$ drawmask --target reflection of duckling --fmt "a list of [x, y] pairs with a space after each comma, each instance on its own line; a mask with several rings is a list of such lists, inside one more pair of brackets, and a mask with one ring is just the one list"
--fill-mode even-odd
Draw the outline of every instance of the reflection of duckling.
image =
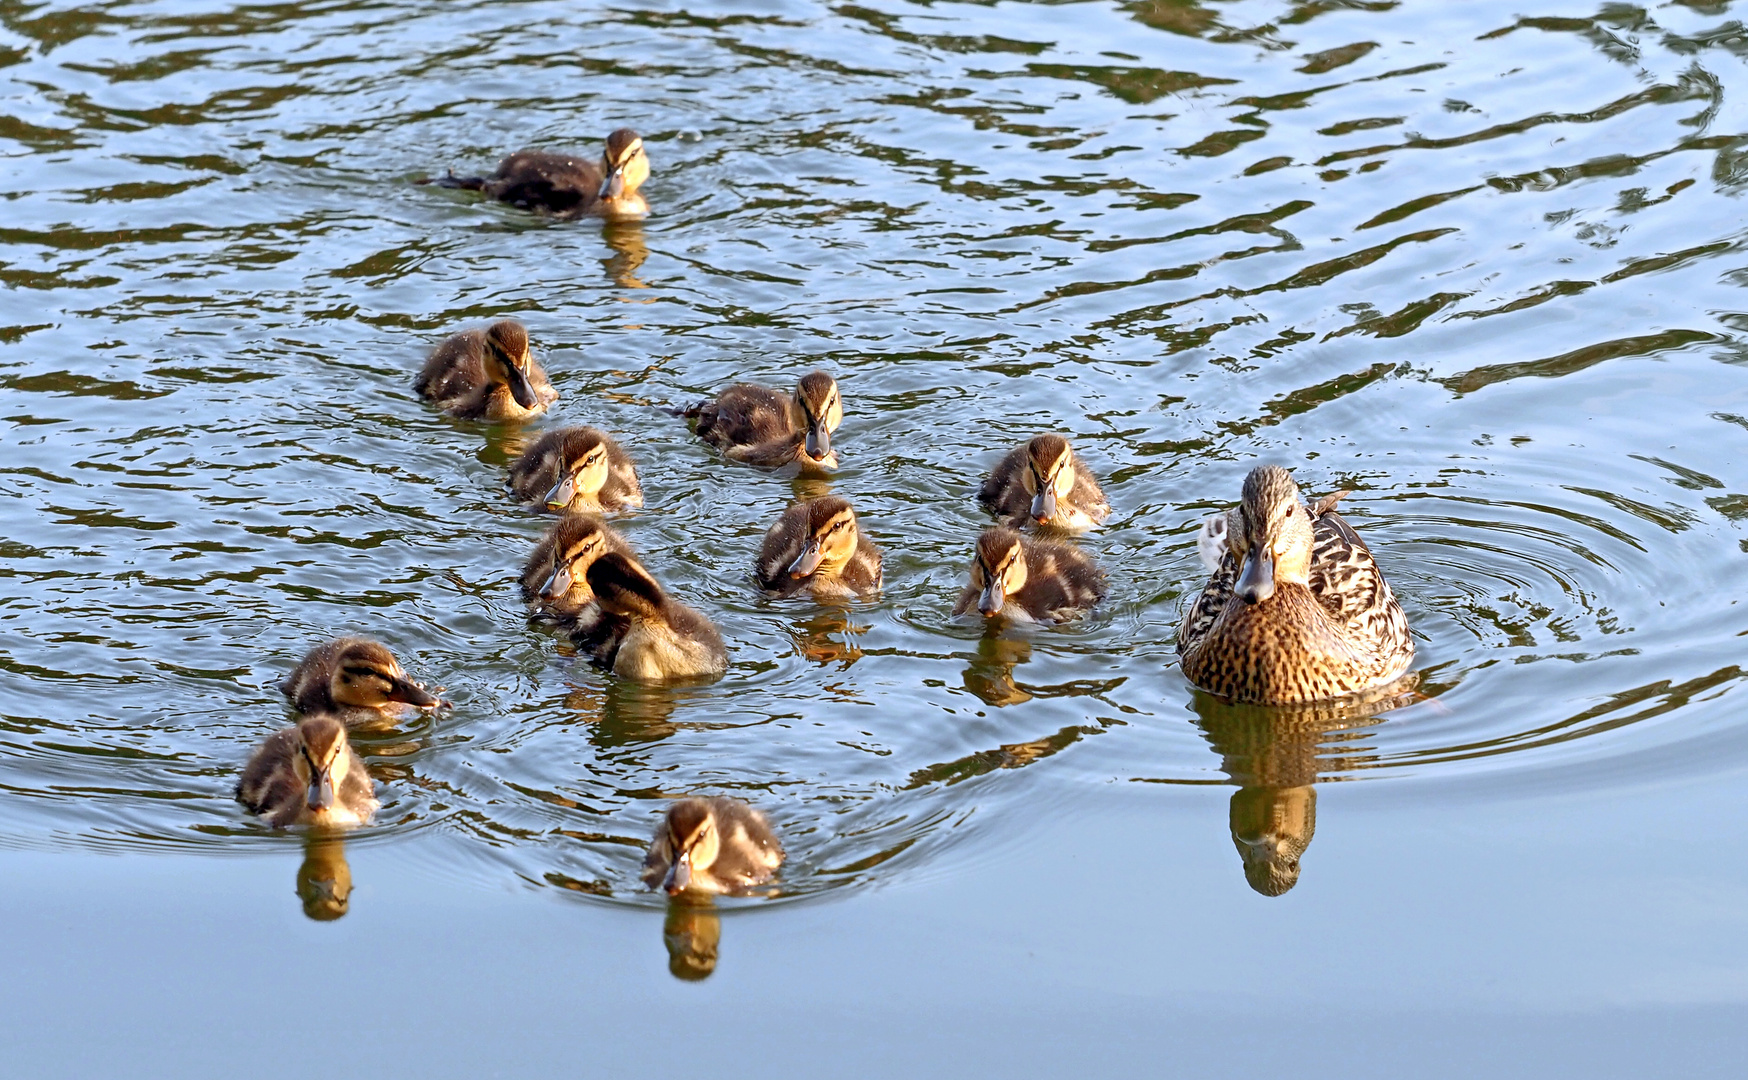
[[434, 182], [439, 186], [481, 191], [491, 198], [525, 209], [544, 211], [558, 217], [571, 218], [592, 215], [614, 218], [639, 217], [648, 214], [648, 205], [637, 189], [649, 178], [650, 168], [640, 135], [624, 127], [609, 134], [600, 163], [574, 156], [534, 150], [520, 150], [504, 158], [490, 177], [457, 177], [451, 174]]
[[706, 893], [735, 893], [770, 880], [783, 861], [784, 852], [765, 816], [742, 800], [723, 797], [690, 797], [672, 804], [657, 830], [642, 871], [642, 879], [649, 888], [663, 888], [672, 896], [689, 889]]
[[1096, 479], [1074, 453], [1068, 440], [1060, 435], [1044, 433], [1010, 452], [992, 471], [980, 489], [979, 500], [1002, 523], [1016, 529], [1031, 521], [1040, 525], [1078, 532], [1093, 528], [1108, 518], [1111, 509]]
[[586, 623], [590, 627], [602, 617], [586, 578], [587, 569], [600, 555], [613, 550], [633, 557], [631, 549], [618, 533], [592, 514], [569, 514], [557, 520], [535, 547], [525, 564], [522, 577], [522, 594], [532, 616], [544, 616], [575, 629]]
[[697, 418], [696, 435], [723, 450], [729, 458], [757, 465], [777, 466], [798, 460], [803, 467], [834, 468], [839, 464], [829, 439], [844, 417], [836, 380], [821, 370], [803, 376], [791, 398], [767, 387], [743, 383], [730, 386], [714, 400], [689, 407], [682, 415]]
[[713, 973], [717, 965], [721, 933], [721, 920], [710, 901], [694, 902], [675, 897], [669, 904], [663, 930], [663, 940], [670, 957], [670, 974], [685, 981], [700, 981]]
[[640, 508], [644, 501], [632, 460], [609, 435], [593, 427], [568, 426], [545, 432], [509, 468], [509, 482], [518, 498], [541, 505], [547, 510], [598, 513]]
[[306, 841], [305, 857], [297, 873], [296, 886], [306, 917], [318, 921], [332, 921], [344, 916], [348, 910], [352, 882], [343, 842], [339, 837], [313, 834]]
[[349, 745], [344, 724], [332, 716], [312, 716], [269, 737], [249, 760], [235, 789], [235, 798], [252, 813], [263, 817], [274, 826], [305, 825], [341, 827], [366, 823], [379, 805], [373, 793], [373, 783], [362, 760]]
[[526, 328], [512, 320], [502, 320], [483, 330], [471, 329], [451, 335], [434, 350], [415, 381], [413, 389], [459, 419], [524, 420], [545, 410], [558, 396], [540, 365], [531, 356]]
[[608, 552], [596, 558], [587, 569], [586, 580], [603, 612], [627, 620], [629, 627], [621, 639], [594, 643], [579, 641], [597, 660], [623, 678], [646, 682], [658, 682], [724, 674], [727, 666], [727, 652], [720, 635], [710, 621], [695, 610], [668, 597], [646, 569], [622, 552]]
[[1273, 465], [1254, 468], [1246, 479], [1238, 514], [1227, 514], [1227, 548], [1216, 573], [1186, 614], [1177, 639], [1184, 674], [1196, 686], [1234, 701], [1273, 704], [1314, 701], [1390, 684], [1404, 674], [1415, 652], [1402, 611], [1362, 539], [1333, 508], [1345, 491], [1306, 508], [1287, 470]]
[[413, 712], [447, 707], [449, 703], [427, 692], [421, 684], [411, 680], [388, 648], [375, 640], [346, 635], [314, 648], [278, 687], [302, 713], [333, 715], [352, 726], [392, 722]]
[[1032, 539], [1006, 527], [989, 528], [979, 537], [969, 585], [960, 596], [953, 614], [964, 615], [974, 607], [987, 618], [1002, 614], [1013, 620], [1065, 622], [1097, 604], [1106, 594], [1106, 578], [1088, 556], [1073, 546]]
[[879, 591], [882, 582], [881, 551], [859, 528], [855, 512], [848, 501], [834, 496], [801, 502], [787, 509], [769, 529], [763, 541], [756, 568], [757, 582], [765, 589], [785, 596], [807, 588], [816, 599], [864, 598]]

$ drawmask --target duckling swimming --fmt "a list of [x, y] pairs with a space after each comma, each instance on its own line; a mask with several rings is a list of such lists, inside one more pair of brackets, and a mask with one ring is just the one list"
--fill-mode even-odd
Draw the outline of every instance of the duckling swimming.
[[1238, 512], [1226, 514], [1226, 550], [1213, 577], [1186, 614], [1177, 639], [1184, 675], [1200, 688], [1235, 702], [1278, 704], [1322, 700], [1392, 683], [1408, 669], [1415, 651], [1404, 614], [1363, 540], [1333, 508], [1346, 491], [1325, 498], [1306, 508], [1286, 468], [1270, 465], [1254, 468], [1246, 478]]
[[600, 163], [573, 156], [535, 150], [520, 150], [504, 158], [490, 177], [457, 177], [452, 174], [434, 181], [417, 181], [445, 187], [481, 191], [491, 198], [520, 208], [546, 212], [556, 217], [570, 219], [591, 215], [609, 218], [639, 218], [648, 214], [648, 204], [638, 190], [651, 173], [640, 135], [625, 127], [609, 134]]
[[663, 888], [670, 896], [689, 890], [706, 893], [737, 893], [770, 880], [781, 864], [785, 854], [765, 815], [740, 799], [691, 797], [679, 800], [670, 807], [654, 837], [642, 871], [642, 879], [649, 888]]
[[334, 716], [351, 726], [391, 723], [417, 712], [449, 707], [449, 703], [427, 692], [423, 685], [410, 679], [387, 646], [368, 638], [345, 635], [314, 648], [278, 686], [297, 711], [312, 715], [321, 714]]
[[1105, 576], [1085, 553], [1075, 546], [1033, 539], [1007, 527], [994, 527], [980, 534], [968, 586], [961, 594], [953, 613], [961, 616], [974, 608], [987, 618], [1000, 614], [1014, 620], [1062, 622], [1076, 617], [1100, 602], [1108, 591]]
[[1075, 455], [1067, 438], [1054, 434], [1040, 435], [1012, 451], [998, 463], [981, 487], [979, 498], [983, 505], [1003, 524], [1018, 529], [1028, 522], [1072, 532], [1086, 531], [1102, 523], [1112, 511], [1096, 478]]
[[298, 725], [281, 730], [268, 738], [249, 760], [235, 789], [234, 797], [252, 813], [262, 817], [276, 828], [298, 825], [345, 827], [366, 824], [379, 805], [366, 766], [349, 744], [344, 723], [333, 716], [320, 715], [305, 717]]
[[501, 320], [483, 330], [471, 329], [451, 335], [433, 351], [414, 383], [414, 390], [457, 418], [493, 421], [524, 420], [545, 410], [559, 396], [541, 366], [531, 355], [526, 329], [515, 320]]
[[866, 598], [879, 591], [883, 579], [880, 548], [859, 529], [855, 513], [848, 500], [830, 496], [797, 503], [784, 512], [765, 534], [756, 568], [756, 578], [763, 589], [786, 596], [807, 588], [816, 599]]
[[584, 426], [564, 426], [544, 433], [510, 466], [509, 481], [518, 498], [542, 506], [548, 511], [598, 513], [642, 508], [643, 497], [632, 460], [610, 436], [596, 428]]
[[813, 371], [802, 377], [790, 398], [771, 388], [745, 383], [731, 385], [713, 401], [697, 404], [683, 411], [684, 416], [697, 419], [696, 432], [701, 439], [722, 449], [730, 459], [763, 466], [780, 466], [796, 460], [805, 468], [837, 468], [838, 460], [829, 438], [842, 422], [843, 409], [836, 381], [824, 371]]
[[586, 578], [588, 568], [600, 555], [615, 551], [635, 560], [635, 555], [621, 536], [592, 514], [569, 514], [557, 520], [531, 553], [522, 571], [522, 593], [532, 617], [542, 617], [563, 625], [582, 640], [595, 633], [602, 619], [620, 624], [621, 632], [629, 626], [604, 614], [596, 603]]
[[723, 675], [727, 666], [727, 652], [717, 628], [699, 612], [668, 597], [647, 570], [623, 552], [611, 551], [598, 556], [587, 568], [586, 581], [603, 613], [623, 619], [630, 625], [621, 637], [595, 641], [579, 639], [578, 644], [620, 677], [641, 682], [657, 682]]

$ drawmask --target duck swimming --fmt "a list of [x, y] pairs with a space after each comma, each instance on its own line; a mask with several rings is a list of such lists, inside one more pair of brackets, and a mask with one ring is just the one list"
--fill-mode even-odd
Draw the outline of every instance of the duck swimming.
[[307, 716], [297, 726], [284, 729], [269, 737], [248, 761], [233, 795], [251, 813], [261, 816], [276, 828], [298, 825], [346, 827], [366, 824], [379, 805], [373, 793], [373, 783], [363, 761], [349, 745], [344, 724], [334, 716]]
[[696, 432], [701, 439], [722, 449], [730, 459], [758, 465], [775, 467], [798, 461], [804, 468], [836, 468], [839, 462], [829, 439], [844, 417], [836, 380], [824, 371], [814, 371], [800, 378], [794, 394], [788, 397], [771, 388], [745, 383], [731, 385], [714, 400], [686, 408], [681, 415], [697, 419]]
[[1098, 526], [1112, 511], [1095, 476], [1079, 461], [1067, 439], [1057, 434], [1043, 434], [1014, 449], [997, 464], [980, 489], [979, 500], [1001, 523], [1016, 529], [1028, 523], [1079, 533]]
[[441, 179], [416, 181], [444, 187], [477, 190], [498, 201], [568, 219], [592, 215], [617, 219], [645, 217], [650, 207], [638, 190], [651, 173], [641, 136], [627, 127], [610, 133], [599, 162], [570, 155], [534, 150], [520, 150], [504, 158], [489, 177], [456, 177], [451, 173]]
[[368, 638], [345, 635], [314, 648], [278, 686], [297, 711], [311, 715], [331, 715], [352, 726], [391, 723], [417, 712], [449, 707], [449, 703], [427, 692], [423, 685], [410, 679], [387, 646]]
[[569, 514], [557, 520], [536, 546], [524, 566], [521, 584], [531, 617], [542, 617], [560, 624], [582, 638], [593, 634], [604, 617], [585, 578], [590, 565], [603, 554], [615, 551], [635, 560], [633, 551], [621, 536], [594, 514]]
[[414, 383], [414, 390], [457, 418], [494, 421], [524, 420], [545, 410], [558, 396], [542, 367], [531, 356], [526, 328], [514, 320], [501, 320], [483, 330], [471, 329], [451, 335], [433, 351]]
[[962, 592], [953, 612], [957, 617], [975, 609], [986, 618], [1002, 615], [1021, 621], [1060, 622], [1075, 618], [1101, 601], [1107, 591], [1106, 577], [1086, 554], [1074, 546], [1034, 539], [1009, 528], [997, 527], [986, 530], [978, 539], [969, 586]]
[[657, 829], [642, 870], [642, 880], [651, 889], [662, 888], [671, 896], [690, 890], [702, 893], [736, 893], [766, 882], [774, 875], [784, 859], [784, 852], [764, 814], [740, 799], [691, 797], [677, 801], [669, 809]]
[[643, 497], [632, 460], [610, 436], [596, 428], [584, 426], [565, 426], [545, 432], [510, 466], [509, 483], [518, 498], [556, 512], [600, 513], [642, 508]]
[[699, 612], [668, 597], [651, 575], [635, 559], [615, 550], [598, 556], [587, 568], [586, 581], [603, 613], [624, 620], [628, 627], [623, 634], [594, 640], [579, 638], [578, 645], [620, 677], [640, 682], [654, 683], [723, 675], [727, 667], [727, 652], [717, 628]]
[[765, 535], [754, 573], [759, 584], [768, 591], [787, 596], [802, 590], [810, 591], [816, 599], [866, 598], [878, 592], [882, 584], [881, 551], [859, 528], [855, 512], [847, 500], [830, 495], [798, 503], [784, 512]]
[[[1406, 618], [1365, 543], [1334, 508], [1347, 491], [1324, 497], [1313, 508], [1304, 505], [1287, 469], [1270, 465], [1255, 467], [1246, 478], [1239, 508], [1224, 515], [1226, 548], [1217, 571], [1186, 614], [1176, 641], [1185, 676], [1198, 687], [1236, 703], [1281, 704], [1322, 700], [1390, 684], [1406, 672], [1415, 653]], [[1210, 539], [1218, 530], [1204, 528], [1202, 537]]]

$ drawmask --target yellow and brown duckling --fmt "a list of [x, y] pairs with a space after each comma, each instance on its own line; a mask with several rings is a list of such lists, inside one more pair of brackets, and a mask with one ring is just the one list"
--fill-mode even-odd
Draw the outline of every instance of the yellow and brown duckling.
[[251, 758], [235, 788], [235, 798], [249, 810], [279, 828], [295, 825], [349, 827], [367, 823], [379, 805], [365, 764], [348, 743], [345, 725], [334, 716], [318, 715], [304, 718], [298, 725], [281, 730], [268, 738]]
[[961, 594], [953, 613], [960, 616], [975, 609], [986, 618], [1002, 615], [1018, 621], [1060, 622], [1073, 619], [1096, 605], [1107, 593], [1105, 574], [1078, 547], [1035, 539], [1003, 526], [986, 530], [978, 539], [969, 585]]
[[576, 630], [586, 630], [602, 617], [586, 578], [588, 568], [598, 557], [609, 552], [618, 552], [635, 559], [633, 551], [618, 533], [593, 514], [569, 514], [557, 520], [535, 547], [523, 569], [522, 592], [531, 616], [543, 617]]
[[756, 566], [756, 578], [762, 588], [785, 596], [807, 589], [817, 599], [843, 599], [866, 598], [878, 592], [882, 583], [882, 557], [879, 547], [860, 530], [853, 507], [846, 499], [830, 496], [800, 502], [786, 510], [765, 534]]
[[[1287, 469], [1270, 465], [1254, 468], [1245, 480], [1240, 507], [1224, 516], [1226, 548], [1211, 580], [1190, 608], [1178, 633], [1177, 646], [1186, 678], [1204, 690], [1238, 703], [1281, 704], [1322, 700], [1390, 684], [1406, 672], [1415, 653], [1406, 618], [1365, 543], [1334, 508], [1347, 491], [1325, 497], [1314, 506], [1305, 506]], [[1222, 530], [1204, 528], [1204, 539]]]
[[331, 715], [352, 726], [392, 723], [417, 712], [449, 707], [449, 703], [427, 691], [422, 684], [411, 680], [387, 646], [368, 638], [345, 635], [314, 648], [278, 687], [300, 713]]
[[784, 851], [765, 815], [742, 800], [722, 797], [689, 797], [672, 804], [657, 829], [643, 867], [642, 879], [650, 889], [662, 888], [671, 896], [688, 891], [717, 894], [742, 892], [771, 880], [784, 859]]
[[1029, 523], [1076, 533], [1099, 526], [1112, 512], [1096, 478], [1076, 456], [1068, 439], [1056, 434], [1043, 434], [1014, 449], [997, 464], [980, 488], [979, 500], [1002, 524], [1018, 529]]
[[775, 467], [798, 461], [804, 468], [837, 468], [838, 458], [831, 446], [831, 436], [843, 421], [843, 407], [835, 379], [824, 371], [813, 371], [801, 377], [793, 394], [788, 396], [768, 387], [744, 383], [730, 385], [715, 400], [694, 405], [681, 414], [697, 420], [696, 431], [701, 439], [722, 449], [729, 458], [751, 464]]
[[524, 420], [544, 411], [559, 396], [541, 366], [532, 356], [525, 327], [513, 320], [501, 320], [486, 328], [465, 330], [449, 337], [435, 348], [414, 383], [414, 390], [457, 418], [493, 421]]
[[727, 651], [719, 632], [705, 616], [668, 596], [646, 569], [625, 552], [611, 551], [597, 556], [587, 569], [586, 580], [603, 614], [623, 620], [627, 627], [621, 635], [601, 635], [597, 641], [578, 637], [578, 645], [620, 677], [648, 683], [721, 676], [727, 669]]
[[642, 508], [643, 496], [632, 460], [610, 436], [596, 428], [584, 426], [565, 426], [544, 433], [510, 466], [509, 479], [513, 491], [521, 499], [553, 512], [603, 513]]
[[489, 177], [455, 177], [453, 173], [434, 181], [418, 181], [445, 187], [477, 190], [498, 201], [568, 219], [591, 215], [609, 218], [639, 218], [648, 214], [648, 205], [638, 188], [650, 177], [650, 167], [640, 135], [625, 127], [609, 134], [599, 162], [582, 157], [537, 150], [520, 150], [505, 157]]

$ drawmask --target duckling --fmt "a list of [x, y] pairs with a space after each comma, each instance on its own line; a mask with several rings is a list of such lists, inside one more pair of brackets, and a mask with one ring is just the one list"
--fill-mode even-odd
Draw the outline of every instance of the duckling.
[[879, 591], [882, 583], [882, 556], [876, 544], [860, 531], [855, 513], [848, 500], [830, 496], [797, 503], [784, 512], [765, 535], [756, 567], [756, 578], [763, 589], [786, 596], [807, 588], [816, 599], [865, 598]]
[[342, 827], [366, 824], [379, 805], [365, 764], [348, 743], [345, 725], [333, 716], [315, 715], [270, 736], [252, 756], [236, 786], [234, 797], [252, 813], [264, 818], [276, 828], [297, 825]]
[[842, 422], [843, 408], [835, 379], [824, 371], [814, 371], [802, 376], [792, 397], [787, 398], [771, 388], [745, 383], [733, 384], [712, 401], [699, 403], [681, 412], [683, 416], [697, 419], [696, 434], [703, 440], [722, 449], [729, 458], [751, 464], [777, 467], [796, 460], [805, 468], [837, 468], [838, 460], [829, 438]]
[[1404, 615], [1365, 543], [1334, 508], [1346, 491], [1322, 498], [1313, 508], [1304, 505], [1287, 469], [1272, 465], [1255, 467], [1246, 478], [1238, 512], [1227, 515], [1226, 548], [1217, 571], [1185, 616], [1176, 640], [1185, 676], [1198, 687], [1237, 703], [1282, 704], [1321, 700], [1391, 684], [1409, 668], [1415, 650]]
[[581, 641], [590, 640], [597, 633], [622, 633], [630, 627], [625, 620], [606, 615], [596, 603], [586, 579], [587, 568], [601, 555], [613, 550], [635, 560], [635, 555], [623, 538], [594, 515], [570, 514], [559, 519], [536, 546], [524, 566], [521, 590], [531, 615], [564, 625]]
[[1043, 434], [1014, 449], [997, 464], [980, 488], [979, 500], [1001, 523], [1016, 529], [1029, 522], [1066, 531], [1081, 532], [1098, 526], [1109, 516], [1111, 509], [1095, 477], [1075, 455], [1067, 438], [1054, 434]]
[[550, 430], [537, 439], [509, 469], [509, 482], [519, 499], [535, 503], [550, 511], [598, 513], [641, 508], [644, 501], [633, 462], [612, 438], [595, 427], [568, 426]]
[[650, 167], [640, 135], [624, 127], [609, 134], [600, 163], [573, 156], [535, 150], [520, 150], [504, 158], [490, 177], [456, 177], [452, 172], [441, 179], [416, 181], [446, 187], [481, 191], [491, 198], [522, 208], [545, 212], [565, 220], [591, 215], [609, 218], [642, 218], [650, 209], [638, 189], [650, 176]]
[[987, 618], [1001, 614], [1015, 620], [1064, 622], [1079, 615], [1101, 601], [1108, 591], [1105, 576], [1085, 553], [1073, 546], [1033, 539], [1006, 527], [993, 527], [982, 533], [978, 540], [969, 586], [962, 592], [953, 613], [961, 616], [974, 608]]
[[593, 643], [579, 639], [579, 646], [587, 648], [596, 660], [623, 678], [641, 682], [654, 682], [722, 675], [727, 668], [727, 652], [719, 632], [709, 620], [695, 610], [669, 598], [647, 570], [624, 552], [611, 551], [597, 557], [587, 568], [586, 581], [603, 613], [625, 619], [630, 626], [621, 637]]
[[377, 641], [365, 637], [342, 636], [313, 649], [278, 687], [300, 713], [332, 715], [352, 726], [393, 722], [415, 712], [450, 707], [448, 702], [431, 694], [408, 676], [389, 649]]
[[655, 834], [642, 871], [642, 880], [650, 889], [661, 888], [673, 896], [689, 889], [704, 893], [737, 893], [770, 880], [781, 864], [785, 854], [765, 815], [742, 800], [723, 797], [688, 797], [671, 805]]
[[501, 320], [483, 330], [471, 329], [451, 335], [433, 351], [414, 383], [414, 390], [457, 418], [493, 421], [524, 420], [545, 410], [559, 396], [541, 366], [531, 356], [526, 328], [514, 320]]

